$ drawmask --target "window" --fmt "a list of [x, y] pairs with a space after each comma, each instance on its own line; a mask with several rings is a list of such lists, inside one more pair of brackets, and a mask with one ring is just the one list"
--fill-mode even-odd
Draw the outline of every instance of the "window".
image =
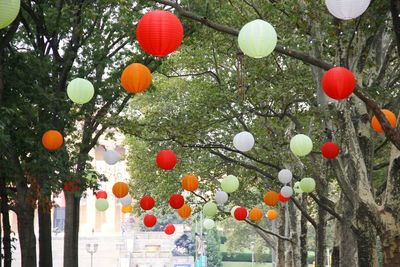
[[65, 208], [55, 207], [54, 212], [54, 216], [53, 221], [54, 219], [53, 227], [54, 227], [53, 231], [58, 232], [62, 232], [64, 231], [65, 223]]

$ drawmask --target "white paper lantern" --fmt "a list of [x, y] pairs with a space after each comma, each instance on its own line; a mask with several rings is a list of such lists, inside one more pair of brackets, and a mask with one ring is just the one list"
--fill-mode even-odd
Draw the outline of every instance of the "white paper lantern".
[[16, 18], [19, 12], [20, 8], [20, 0], [0, 0], [0, 29], [2, 29], [6, 27], [12, 23]]
[[307, 135], [301, 134], [297, 134], [291, 139], [290, 144], [290, 148], [294, 155], [295, 154], [297, 156], [305, 156], [309, 154], [312, 150], [313, 146], [312, 140]]
[[231, 210], [231, 212], [230, 212], [232, 216], [233, 218], [234, 216], [235, 210], [241, 206], [234, 206]]
[[211, 219], [207, 219], [209, 218], [205, 219], [203, 222], [203, 225], [205, 229], [209, 230], [213, 228], [214, 228], [215, 224], [215, 222]]
[[120, 159], [120, 154], [117, 152], [113, 150], [109, 150], [104, 153], [104, 159], [107, 164], [112, 165], [116, 164]]
[[290, 198], [293, 194], [293, 189], [289, 186], [284, 186], [283, 188], [282, 186], [280, 193], [281, 193], [283, 197], [288, 198]]
[[344, 20], [347, 20], [356, 18], [363, 14], [367, 9], [371, 1], [369, 0], [326, 0], [325, 2], [328, 9], [331, 14], [337, 18]]
[[129, 194], [124, 197], [119, 199], [119, 202], [123, 205], [121, 206], [126, 206], [131, 205], [132, 201], [132, 198]]
[[238, 150], [242, 152], [246, 152], [249, 151], [253, 148], [255, 141], [253, 136], [250, 132], [244, 131], [242, 133], [236, 134], [233, 140], [234, 147]]
[[226, 192], [222, 191], [218, 191], [215, 195], [215, 200], [217, 204], [225, 204], [228, 200], [228, 194]]
[[282, 169], [278, 174], [278, 178], [281, 183], [284, 184], [290, 183], [290, 180], [291, 182], [293, 176], [291, 171], [287, 169]]

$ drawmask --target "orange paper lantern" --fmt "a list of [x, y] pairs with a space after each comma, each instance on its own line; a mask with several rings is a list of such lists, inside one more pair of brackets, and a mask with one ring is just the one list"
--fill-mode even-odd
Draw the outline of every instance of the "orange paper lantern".
[[182, 207], [177, 210], [178, 211], [178, 215], [183, 219], [188, 219], [186, 218], [190, 217], [192, 210], [190, 206], [186, 204], [185, 203]]
[[196, 176], [192, 175], [188, 175], [184, 177], [183, 177], [182, 181], [182, 185], [183, 189], [187, 190], [188, 191], [192, 192], [197, 190], [199, 186], [199, 182]]
[[[387, 120], [393, 129], [394, 128], [395, 128], [397, 124], [397, 122], [395, 114], [389, 110], [385, 109], [382, 110]], [[380, 133], [384, 133], [384, 131], [380, 123], [376, 117], [375, 115], [374, 115], [371, 121], [372, 128], [376, 131]]]
[[128, 193], [128, 191], [129, 189], [127, 184], [123, 182], [118, 182], [114, 184], [112, 188], [112, 191], [116, 198], [121, 198], [125, 197]]
[[262, 211], [261, 210], [257, 208], [252, 208], [254, 209], [251, 209], [249, 216], [252, 221], [258, 221], [262, 219], [263, 215]]
[[47, 130], [42, 137], [42, 143], [44, 147], [48, 150], [53, 151], [58, 149], [62, 146], [63, 142], [63, 137], [61, 133], [59, 131], [55, 130]]
[[278, 216], [278, 212], [275, 210], [272, 209], [268, 211], [267, 214], [266, 213], [268, 219], [271, 220], [275, 220]]
[[132, 213], [133, 209], [132, 205], [127, 205], [129, 206], [123, 206], [121, 209], [122, 213]]
[[138, 63], [133, 63], [126, 67], [123, 72], [121, 78], [121, 83], [123, 88], [127, 91], [133, 93], [137, 93], [142, 92], [146, 90], [150, 87], [152, 79], [152, 75], [150, 71], [145, 65]]
[[269, 191], [271, 192], [267, 192], [264, 196], [264, 201], [266, 205], [271, 206], [275, 206], [277, 205], [279, 201], [279, 197], [278, 193], [277, 193], [273, 191]]

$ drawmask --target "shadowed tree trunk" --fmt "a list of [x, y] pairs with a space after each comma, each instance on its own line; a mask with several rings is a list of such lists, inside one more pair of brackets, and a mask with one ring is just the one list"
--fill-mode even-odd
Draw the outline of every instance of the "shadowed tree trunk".
[[305, 216], [301, 215], [300, 224], [301, 233], [300, 236], [300, 249], [301, 263], [301, 267], [308, 267], [308, 261], [307, 263], [308, 257], [308, 253], [307, 238], [308, 232], [307, 219]]
[[51, 214], [48, 203], [40, 201], [38, 207], [39, 234], [39, 267], [53, 267], [52, 258], [52, 239], [51, 218]]
[[[11, 233], [11, 228], [9, 214], [9, 207], [7, 191], [5, 183], [3, 179], [0, 179], [0, 190], [1, 208], [2, 220], [3, 228], [0, 227], [0, 235], [1, 233], [1, 229], [3, 229], [3, 237], [2, 241], [3, 245], [3, 252], [2, 256], [4, 263], [4, 267], [11, 267], [12, 260], [12, 256]], [[0, 236], [0, 241], [1, 239], [1, 234]], [[0, 262], [0, 267], [1, 265], [1, 260]], [[1, 227], [1, 223], [0, 221], [0, 225]]]
[[30, 204], [31, 203], [19, 203], [17, 212], [18, 220], [18, 233], [20, 245], [21, 255], [21, 267], [37, 267], [36, 248], [36, 239], [34, 231], [34, 210]]
[[65, 222], [64, 250], [64, 267], [78, 267], [78, 263], [79, 225], [80, 198], [75, 196], [72, 194], [65, 192], [66, 201]]

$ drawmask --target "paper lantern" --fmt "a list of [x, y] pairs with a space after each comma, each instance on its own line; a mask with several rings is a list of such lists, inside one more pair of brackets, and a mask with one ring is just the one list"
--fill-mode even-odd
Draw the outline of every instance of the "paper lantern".
[[145, 91], [150, 87], [152, 80], [152, 76], [151, 72], [145, 65], [138, 63], [134, 63], [127, 66], [124, 70], [121, 76], [121, 84], [124, 89], [128, 92], [133, 93], [137, 93]]
[[164, 230], [165, 234], [170, 235], [174, 234], [175, 230], [175, 226], [173, 224], [169, 224], [167, 225], [166, 225]]
[[190, 206], [186, 204], [185, 203], [182, 207], [177, 210], [178, 211], [178, 215], [183, 219], [186, 219], [190, 217], [192, 210]]
[[239, 208], [239, 206], [236, 206], [232, 207], [232, 208], [230, 212], [232, 217], [234, 217], [234, 213], [237, 208]]
[[278, 173], [278, 178], [279, 180], [282, 184], [286, 184], [291, 182], [293, 176], [291, 171], [287, 169], [283, 169]]
[[0, 29], [2, 29], [6, 27], [12, 23], [16, 18], [20, 10], [20, 0], [0, 0]]
[[[286, 198], [290, 198], [293, 194], [293, 189], [289, 186], [283, 186], [280, 191], [281, 195]], [[278, 201], [279, 199], [279, 194], [278, 196]]]
[[[394, 128], [397, 126], [397, 120], [395, 114], [389, 110], [385, 109], [381, 110], [384, 114], [391, 127]], [[380, 133], [384, 133], [384, 131], [380, 123], [375, 115], [374, 115], [371, 121], [372, 128], [376, 131]]]
[[350, 96], [353, 92], [355, 88], [356, 84], [356, 80], [354, 74], [349, 70], [345, 68], [341, 67], [334, 67], [327, 71], [324, 75], [322, 81], [322, 86], [325, 93], [329, 97], [337, 100], [341, 100], [346, 98]]
[[102, 212], [108, 209], [109, 205], [108, 201], [106, 199], [100, 198], [101, 199], [96, 199], [95, 204], [96, 210], [100, 211], [101, 212]]
[[77, 192], [79, 189], [79, 185], [73, 181], [68, 181], [64, 183], [64, 190], [68, 192]]
[[347, 20], [356, 18], [362, 15], [367, 9], [370, 3], [370, 0], [326, 0], [325, 2], [329, 12], [335, 17], [343, 20]]
[[247, 218], [248, 212], [246, 208], [242, 207], [239, 207], [235, 209], [234, 216], [236, 220], [241, 221], [245, 220]]
[[264, 203], [269, 206], [276, 206], [278, 204], [279, 200], [279, 198], [278, 193], [277, 193], [273, 191], [268, 191], [264, 196]]
[[277, 211], [272, 209], [270, 210], [268, 210], [266, 216], [267, 214], [267, 218], [270, 220], [275, 220], [278, 216], [279, 215]]
[[47, 130], [42, 137], [42, 143], [43, 145], [47, 150], [54, 151], [58, 149], [62, 146], [63, 142], [63, 137], [61, 133], [59, 131], [55, 130]]
[[302, 134], [298, 134], [293, 137], [292, 138], [290, 142], [290, 148], [293, 154], [295, 154], [297, 156], [305, 156], [309, 154], [312, 150], [313, 146], [312, 140], [306, 135]]
[[148, 214], [144, 216], [143, 222], [146, 227], [150, 228], [154, 226], [157, 222], [157, 220], [156, 216], [155, 216], [151, 214]]
[[312, 178], [303, 178], [300, 182], [300, 187], [303, 192], [308, 193], [309, 193], [315, 190], [315, 188], [316, 184], [314, 179]]
[[182, 178], [182, 185], [183, 189], [187, 190], [188, 191], [193, 192], [197, 190], [199, 186], [199, 182], [196, 176], [192, 175], [188, 175]]
[[162, 150], [157, 154], [156, 158], [156, 162], [159, 168], [163, 169], [164, 170], [170, 170], [176, 166], [177, 160], [176, 154], [171, 150]]
[[182, 195], [178, 194], [174, 194], [170, 196], [169, 204], [173, 209], [177, 209], [181, 208], [184, 204], [184, 197]]
[[149, 54], [159, 57], [163, 57], [173, 52], [178, 49], [183, 39], [184, 30], [180, 20], [175, 15], [170, 12], [161, 10], [157, 10], [146, 13], [140, 20], [137, 26], [136, 33], [136, 37], [142, 49]]
[[263, 216], [263, 214], [261, 210], [257, 208], [252, 208], [249, 214], [249, 216], [250, 220], [255, 221], [256, 221], [256, 222], [261, 220]]
[[254, 58], [261, 58], [269, 55], [275, 49], [277, 42], [277, 34], [273, 26], [267, 22], [259, 19], [246, 23], [242, 28], [239, 33], [238, 39], [238, 43], [240, 48], [244, 54]]
[[75, 103], [80, 104], [84, 104], [88, 102], [93, 98], [94, 94], [94, 88], [91, 82], [85, 79], [80, 78], [76, 78], [69, 83], [67, 87], [67, 94], [70, 99]]
[[221, 183], [221, 187], [223, 190], [224, 191], [228, 193], [232, 193], [236, 191], [239, 187], [239, 181], [237, 177], [232, 175], [229, 175], [224, 177]]
[[279, 198], [279, 202], [286, 202], [290, 200], [290, 198], [288, 198], [284, 197], [281, 193], [278, 193]]
[[131, 205], [132, 201], [132, 198], [129, 194], [119, 199], [119, 202], [123, 205], [121, 206], [126, 206]]
[[207, 202], [203, 207], [203, 212], [206, 217], [213, 217], [218, 213], [218, 209], [217, 205], [213, 202]]
[[104, 160], [107, 164], [111, 165], [115, 165], [120, 159], [120, 154], [114, 150], [109, 150], [104, 153]]
[[113, 193], [116, 198], [122, 198], [128, 195], [129, 188], [127, 184], [123, 182], [118, 182], [113, 185], [112, 190]]
[[132, 205], [128, 205], [126, 206], [122, 206], [121, 209], [122, 213], [131, 213], [133, 212], [133, 208]]
[[242, 152], [246, 152], [251, 150], [253, 148], [255, 141], [253, 136], [250, 132], [244, 131], [243, 132], [236, 134], [233, 140], [234, 147], [238, 150]]
[[141, 198], [140, 203], [140, 207], [144, 210], [151, 210], [155, 205], [155, 200], [150, 196], [145, 196]]
[[107, 197], [108, 197], [106, 192], [104, 191], [98, 191], [96, 194], [96, 198], [99, 199], [100, 198], [107, 199]]
[[228, 200], [228, 194], [226, 192], [222, 191], [218, 191], [215, 195], [215, 200], [217, 204], [225, 204]]
[[302, 189], [300, 187], [300, 182], [298, 181], [294, 184], [293, 188], [294, 192], [298, 194], [299, 194], [303, 193]]
[[332, 142], [326, 142], [321, 148], [321, 152], [323, 156], [324, 157], [328, 159], [332, 159], [336, 158], [340, 151], [340, 150], [339, 146]]
[[208, 219], [208, 218], [203, 221], [203, 226], [205, 229], [209, 230], [213, 228], [214, 228], [215, 224], [215, 223], [212, 219]]

